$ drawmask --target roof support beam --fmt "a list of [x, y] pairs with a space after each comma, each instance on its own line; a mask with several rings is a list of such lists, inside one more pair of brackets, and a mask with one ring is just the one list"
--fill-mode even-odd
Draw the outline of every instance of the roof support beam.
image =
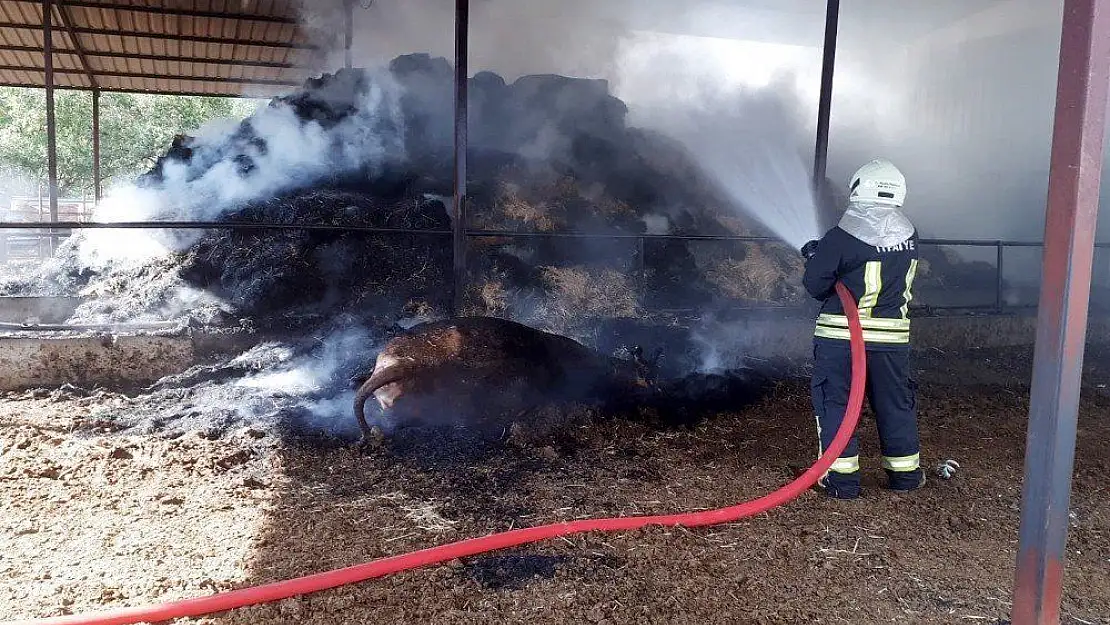
[[[84, 49], [83, 54], [87, 57], [93, 57], [114, 58], [130, 60], [145, 60], [163, 62], [174, 62], [231, 66], [258, 67], [281, 69], [298, 69], [295, 63], [211, 58], [207, 57], [195, 57], [100, 51]], [[8, 45], [0, 44], [0, 51], [25, 52], [35, 54], [43, 54], [43, 48], [34, 46]], [[54, 55], [79, 55], [78, 50], [54, 47]]]
[[[300, 22], [294, 17], [248, 14], [250, 13], [229, 13], [199, 10], [125, 4], [106, 2], [93, 2], [85, 0], [66, 0], [66, 5], [77, 8], [113, 10], [196, 18], [212, 18], [296, 25]], [[10, 0], [14, 2], [33, 3], [39, 4], [39, 0]]]
[[1055, 121], [1051, 157], [1042, 274], [1026, 448], [1022, 508], [1012, 613], [1013, 625], [1055, 625], [1059, 622], [1077, 423], [1099, 197], [1110, 74], [1110, 0], [1065, 0], [1064, 6]]
[[69, 18], [65, 4], [58, 0], [58, 7], [61, 23], [68, 35], [76, 53], [80, 60], [84, 68], [91, 85], [95, 89], [99, 87], [91, 66], [79, 40], [77, 34], [73, 31], [72, 24], [72, 20]]
[[100, 142], [100, 89], [95, 89], [92, 93], [92, 129], [93, 151], [93, 172], [94, 194], [94, 201], [98, 204], [101, 199]]
[[[267, 86], [296, 87], [301, 86], [303, 82], [284, 80], [221, 77], [188, 75], [172, 75], [153, 73], [140, 73], [105, 71], [95, 71], [93, 76], [106, 77], [177, 80]], [[0, 70], [7, 71], [22, 71], [33, 72], [44, 71], [44, 68], [0, 65]], [[52, 74], [85, 74], [85, 70], [71, 69], [54, 69]]]
[[[53, 0], [42, 0], [44, 55], [45, 88], [46, 96], [47, 151], [48, 167], [48, 192], [50, 219], [52, 223], [58, 222], [58, 193], [54, 87], [53, 89], [54, 76], [52, 56], [52, 26]], [[51, 254], [56, 247], [58, 240], [55, 235], [51, 239]]]
[[[102, 87], [98, 90], [103, 93], [118, 93], [141, 94], [176, 96], [207, 97], [252, 98], [268, 98], [272, 96], [225, 92], [209, 92], [184, 90], [180, 91], [168, 90]], [[44, 84], [24, 83], [4, 84], [7, 87], [35, 89], [44, 89]], [[54, 90], [69, 90], [88, 91], [89, 87], [83, 86], [54, 85]]]
[[[172, 33], [161, 33], [80, 27], [74, 27], [71, 32], [80, 34], [129, 37], [216, 44], [263, 47], [287, 49], [319, 50], [319, 46], [308, 44], [244, 39], [212, 37]], [[4, 22], [0, 24], [0, 29], [29, 30], [39, 30], [41, 26], [33, 24], [15, 23]]]

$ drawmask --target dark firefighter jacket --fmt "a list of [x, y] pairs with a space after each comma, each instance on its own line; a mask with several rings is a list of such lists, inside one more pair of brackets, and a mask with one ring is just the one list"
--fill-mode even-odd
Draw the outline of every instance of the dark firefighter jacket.
[[852, 294], [858, 306], [866, 344], [869, 350], [889, 350], [908, 349], [910, 341], [910, 324], [908, 309], [919, 258], [917, 246], [918, 237], [916, 232], [905, 242], [889, 247], [878, 247], [867, 244], [839, 227], [833, 227], [820, 241], [813, 257], [806, 262], [803, 280], [804, 286], [812, 297], [823, 302], [816, 324], [815, 340], [842, 343], [849, 340], [848, 322], [839, 299], [835, 292], [835, 283], [841, 280]]

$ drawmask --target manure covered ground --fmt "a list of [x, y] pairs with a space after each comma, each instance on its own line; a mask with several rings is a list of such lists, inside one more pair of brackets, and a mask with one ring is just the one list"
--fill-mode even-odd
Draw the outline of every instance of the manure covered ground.
[[[304, 575], [490, 532], [575, 518], [684, 511], [716, 507], [759, 496], [787, 482], [816, 450], [806, 379], [786, 378], [759, 404], [711, 416], [692, 428], [664, 427], [626, 418], [582, 420], [532, 441], [501, 443], [466, 452], [455, 446], [434, 457], [418, 446], [393, 445], [365, 452], [302, 438], [283, 438], [246, 426], [215, 436], [200, 430], [173, 436], [112, 431], [83, 420], [110, 395], [41, 390], [6, 394], [0, 409], [0, 619], [55, 615], [192, 597]], [[874, 421], [866, 416], [862, 428], [866, 497], [856, 502], [829, 502], [813, 493], [759, 518], [709, 529], [667, 529], [575, 536], [467, 559], [282, 602], [181, 622], [206, 624], [259, 623], [1005, 623], [1008, 618], [1019, 509], [1031, 350], [975, 350], [962, 354], [919, 352], [921, 425], [927, 463], [956, 458], [964, 468], [952, 482], [933, 478], [922, 492], [902, 496], [880, 490]], [[1106, 487], [1110, 360], [1102, 347], [1088, 355], [1069, 535], [1063, 623], [1110, 623], [1110, 501]]]

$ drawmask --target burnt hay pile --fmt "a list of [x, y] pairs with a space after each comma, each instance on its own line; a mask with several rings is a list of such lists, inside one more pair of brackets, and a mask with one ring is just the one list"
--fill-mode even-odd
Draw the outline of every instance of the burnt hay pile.
[[[468, 229], [533, 232], [753, 234], [736, 216], [736, 208], [709, 183], [675, 142], [625, 124], [626, 106], [600, 81], [543, 75], [523, 77], [511, 84], [486, 71], [470, 79]], [[170, 258], [88, 269], [78, 253], [80, 234], [61, 249], [47, 280], [13, 287], [84, 292], [96, 296], [72, 321], [122, 321], [190, 316], [204, 323], [234, 323], [247, 318], [258, 327], [303, 328], [344, 314], [360, 324], [389, 324], [401, 317], [442, 315], [451, 301], [451, 239], [438, 233], [373, 234], [362, 232], [219, 230], [194, 236], [157, 232], [177, 250]], [[452, 153], [451, 66], [443, 59], [411, 54], [394, 59], [386, 74], [349, 69], [308, 81], [300, 92], [274, 99], [268, 108], [289, 110], [296, 122], [325, 136], [339, 150], [362, 146], [352, 129], [379, 137], [374, 158], [346, 160], [318, 175], [262, 170], [274, 160], [272, 151], [297, 148], [268, 135], [273, 132], [252, 116], [217, 141], [180, 137], [138, 185], [166, 197], [191, 190], [189, 184], [217, 172], [249, 186], [253, 180], [287, 176], [291, 184], [218, 210], [215, 221], [355, 226], [442, 231], [451, 230]], [[508, 316], [557, 329], [571, 329], [569, 317], [629, 317], [651, 306], [701, 308], [714, 301], [793, 303], [804, 301], [797, 279], [800, 263], [795, 252], [773, 245], [647, 241], [641, 264], [636, 241], [488, 237], [470, 239], [468, 311]], [[204, 219], [188, 203], [165, 201], [151, 220]]]

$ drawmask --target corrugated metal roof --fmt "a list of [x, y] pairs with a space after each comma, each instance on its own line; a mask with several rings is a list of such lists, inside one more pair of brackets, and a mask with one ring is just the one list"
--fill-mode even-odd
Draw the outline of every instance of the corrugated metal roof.
[[[298, 23], [297, 0], [54, 0], [52, 18], [54, 81], [55, 87], [188, 94], [270, 96], [300, 85], [312, 73], [308, 69], [327, 52], [313, 46], [308, 35]], [[45, 87], [42, 5], [41, 0], [0, 0], [0, 85]]]

